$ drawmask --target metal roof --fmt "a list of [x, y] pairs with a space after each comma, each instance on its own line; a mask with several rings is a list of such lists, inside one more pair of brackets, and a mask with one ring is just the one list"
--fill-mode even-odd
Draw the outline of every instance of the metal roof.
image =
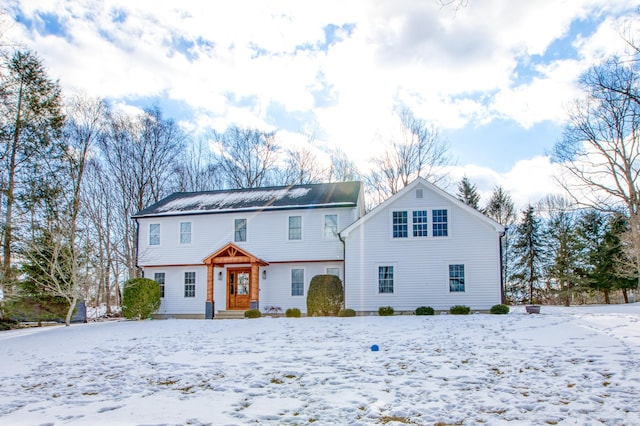
[[333, 207], [356, 206], [359, 198], [362, 184], [357, 181], [349, 182], [329, 183], [241, 189], [199, 192], [177, 192], [140, 211], [133, 216], [134, 218], [199, 214], [239, 211], [293, 209], [323, 207]]

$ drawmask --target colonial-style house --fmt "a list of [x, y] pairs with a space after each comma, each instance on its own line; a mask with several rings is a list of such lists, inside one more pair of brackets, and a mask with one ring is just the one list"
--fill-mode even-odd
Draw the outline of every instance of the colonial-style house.
[[503, 227], [425, 180], [419, 178], [365, 216], [362, 184], [357, 182], [299, 185], [283, 187], [174, 194], [139, 212], [134, 217], [138, 223], [138, 264], [145, 276], [156, 280], [161, 284], [162, 302], [157, 317], [194, 318], [212, 318], [229, 311], [283, 309], [296, 307], [305, 313], [307, 289], [313, 276], [320, 274], [336, 274], [344, 281], [345, 306], [363, 314], [376, 312], [380, 306], [392, 306], [397, 311], [412, 311], [419, 306], [431, 306], [439, 311], [460, 303], [482, 311], [501, 301], [500, 262], [500, 237], [504, 231]]
[[240, 190], [182, 193], [176, 193], [141, 211], [134, 216], [138, 224], [138, 265], [146, 276], [160, 282], [162, 300], [157, 317], [210, 318], [224, 311], [296, 307], [305, 313], [307, 290], [312, 277], [321, 274], [334, 274], [344, 278], [344, 247], [338, 233], [365, 213], [361, 182], [342, 182]]

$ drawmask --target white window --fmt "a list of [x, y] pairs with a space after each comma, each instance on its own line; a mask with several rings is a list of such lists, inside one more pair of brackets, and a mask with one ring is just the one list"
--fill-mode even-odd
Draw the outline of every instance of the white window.
[[235, 219], [235, 223], [234, 240], [236, 242], [243, 242], [247, 240], [247, 219], [242, 218], [244, 219]]
[[450, 264], [449, 267], [449, 292], [465, 292], [465, 272], [463, 264]]
[[393, 238], [408, 238], [408, 224], [407, 211], [392, 211], [392, 224]]
[[160, 224], [150, 224], [149, 227], [149, 245], [159, 245], [160, 243]]
[[191, 244], [191, 235], [192, 235], [191, 231], [192, 223], [190, 222], [181, 222], [180, 225], [180, 244]]
[[412, 215], [412, 219], [413, 237], [425, 237], [428, 235], [427, 210], [414, 210]]
[[433, 228], [432, 235], [435, 237], [448, 236], [448, 211], [445, 209], [437, 209], [432, 211], [432, 222]]
[[154, 280], [159, 283], [160, 289], [160, 297], [163, 298], [165, 297], [165, 273], [163, 272], [158, 272], [154, 273]]
[[190, 298], [195, 297], [196, 293], [195, 289], [196, 285], [196, 272], [184, 272], [184, 298]]
[[324, 239], [336, 239], [338, 235], [338, 218], [336, 214], [330, 214], [328, 215], [324, 215]]
[[288, 239], [291, 240], [302, 240], [302, 216], [289, 216]]
[[291, 269], [291, 296], [304, 296], [304, 269]]
[[379, 293], [394, 293], [394, 266], [378, 266], [378, 287]]

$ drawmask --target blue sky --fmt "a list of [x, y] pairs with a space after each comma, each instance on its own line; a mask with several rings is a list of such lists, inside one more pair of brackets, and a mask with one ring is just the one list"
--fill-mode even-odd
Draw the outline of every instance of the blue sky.
[[4, 36], [37, 51], [54, 78], [58, 78], [66, 94], [78, 90], [106, 98], [123, 110], [155, 104], [195, 135], [206, 135], [209, 129], [221, 130], [232, 124], [276, 130], [285, 146], [340, 147], [364, 170], [371, 155], [382, 150], [397, 128], [393, 118], [393, 109], [404, 106], [439, 129], [457, 163], [450, 170], [453, 183], [466, 174], [486, 196], [495, 184], [510, 190], [519, 206], [556, 190], [548, 154], [561, 136], [568, 105], [580, 94], [576, 81], [587, 68], [611, 54], [626, 54], [620, 31], [637, 31], [636, 3], [629, 0], [589, 0], [517, 2], [510, 0], [469, 0], [459, 9], [443, 6], [436, 0], [298, 2], [293, 0], [220, 2], [183, 1], [107, 1], [9, 0], [6, 9], [13, 23]]

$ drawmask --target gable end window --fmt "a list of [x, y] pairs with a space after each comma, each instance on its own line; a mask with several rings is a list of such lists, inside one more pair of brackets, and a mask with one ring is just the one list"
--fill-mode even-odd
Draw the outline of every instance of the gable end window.
[[163, 272], [159, 272], [161, 273], [156, 272], [155, 274], [154, 272], [154, 280], [159, 283], [160, 289], [160, 297], [163, 298], [165, 297], [165, 273]]
[[433, 228], [432, 235], [435, 237], [439, 237], [448, 236], [448, 213], [446, 209], [437, 209], [432, 211], [432, 220]]
[[184, 298], [190, 298], [195, 297], [196, 293], [195, 289], [196, 281], [196, 272], [184, 272]]
[[245, 242], [247, 239], [247, 219], [235, 219], [234, 228], [234, 242]]
[[378, 266], [378, 293], [394, 293], [394, 266]]
[[392, 224], [393, 238], [408, 238], [408, 218], [407, 211], [393, 211], [392, 216]]
[[149, 227], [149, 245], [160, 245], [160, 224], [150, 224]]
[[449, 292], [465, 292], [465, 272], [463, 264], [453, 264], [449, 266]]
[[289, 216], [288, 221], [289, 219], [288, 228], [288, 240], [302, 240], [302, 216]]
[[329, 214], [324, 216], [324, 239], [336, 239], [338, 234], [338, 219], [336, 214]]
[[426, 210], [414, 210], [412, 215], [413, 237], [425, 237], [428, 235], [427, 212]]
[[191, 244], [191, 227], [192, 223], [190, 222], [181, 222], [180, 225], [180, 244]]
[[291, 296], [304, 296], [304, 269], [291, 269]]

